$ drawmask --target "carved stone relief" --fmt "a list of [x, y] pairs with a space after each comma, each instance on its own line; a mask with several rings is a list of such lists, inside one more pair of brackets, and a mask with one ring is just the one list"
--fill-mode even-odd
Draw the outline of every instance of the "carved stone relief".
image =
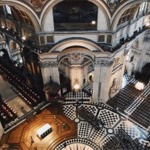
[[100, 66], [107, 67], [111, 67], [113, 63], [113, 61], [104, 60], [96, 59], [94, 63], [95, 63], [95, 66]]
[[118, 90], [118, 84], [116, 78], [114, 78], [112, 86], [111, 85], [109, 94], [110, 98], [112, 98]]
[[55, 61], [51, 62], [40, 62], [41, 67], [44, 68], [53, 67], [57, 67], [58, 66], [58, 62], [53, 62]]
[[120, 63], [120, 58], [114, 58], [114, 62], [113, 67], [115, 67], [119, 65]]

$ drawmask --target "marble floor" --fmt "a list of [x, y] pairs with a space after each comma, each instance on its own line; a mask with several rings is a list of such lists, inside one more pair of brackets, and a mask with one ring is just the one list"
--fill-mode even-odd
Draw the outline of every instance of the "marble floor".
[[[39, 113], [32, 116], [27, 120], [9, 132], [4, 134], [0, 142], [0, 150], [103, 150], [104, 146], [116, 136], [120, 130], [124, 130], [133, 140], [137, 139], [140, 145], [144, 146], [149, 144], [149, 136], [147, 131], [142, 128], [137, 124], [133, 123], [128, 117], [124, 116], [108, 106], [102, 103], [83, 103], [78, 102], [74, 103], [58, 103], [52, 104]], [[33, 109], [30, 107], [12, 91], [9, 84], [0, 77], [1, 82], [6, 85], [0, 87], [0, 91], [9, 105], [17, 112], [18, 117], [22, 117], [24, 115]], [[47, 123], [52, 126], [52, 132], [42, 139], [37, 136], [37, 130]], [[84, 108], [93, 119], [92, 121], [84, 117], [88, 114], [80, 115], [78, 109]], [[95, 128], [94, 124], [96, 119], [96, 124], [98, 123], [99, 128]], [[132, 148], [128, 148], [128, 150], [133, 150]], [[144, 150], [142, 149], [135, 149], [138, 150]], [[110, 148], [109, 150], [115, 150]], [[120, 150], [125, 150], [123, 149], [117, 149]]]
[[[67, 104], [63, 105], [63, 108], [64, 112], [70, 119], [76, 121], [74, 122], [78, 122], [78, 137], [87, 139], [95, 143], [100, 147], [98, 148], [103, 148], [104, 145], [112, 138], [113, 138], [115, 134], [117, 134], [120, 129], [124, 130], [132, 139], [138, 139], [139, 141], [142, 145], [147, 145], [145, 144], [149, 143], [148, 136], [148, 132], [140, 127], [139, 126], [139, 125], [132, 122], [132, 121], [118, 113], [109, 107], [105, 105], [102, 103], [98, 103], [96, 104], [77, 104], [79, 105], [73, 104]], [[80, 115], [76, 113], [79, 108], [84, 107], [84, 108], [89, 111], [87, 112], [93, 114], [93, 117], [97, 120], [101, 120], [101, 123], [102, 121], [104, 125], [99, 128], [100, 129], [95, 129], [91, 122], [88, 122], [87, 119], [80, 117]]]
[[[54, 146], [55, 148], [59, 142], [60, 143], [67, 140], [71, 138], [77, 138], [77, 134], [76, 128], [77, 130], [77, 124], [69, 119], [64, 115], [63, 114], [59, 108], [58, 110], [58, 106], [52, 106], [52, 105], [42, 111], [41, 113], [35, 116], [34, 116], [27, 121], [22, 124], [15, 129], [4, 135], [0, 142], [1, 148], [3, 147], [1, 146], [7, 145], [10, 150], [54, 150]], [[37, 130], [47, 123], [49, 123], [52, 127], [52, 132], [42, 139], [37, 136]], [[66, 125], [66, 127], [63, 126], [64, 122]]]
[[[92, 104], [67, 104], [69, 103], [61, 105], [62, 104], [52, 104], [42, 111], [41, 113], [31, 117], [29, 120], [20, 125], [16, 128], [8, 133], [4, 135], [0, 142], [1, 147], [6, 146], [10, 148], [10, 150], [103, 150], [104, 145], [114, 138], [117, 133], [118, 133], [120, 129], [123, 129], [133, 140], [138, 139], [141, 145], [145, 145], [149, 143], [148, 138], [148, 132], [144, 130], [134, 123], [127, 118], [126, 118], [114, 111], [110, 108], [102, 103]], [[92, 124], [93, 123], [86, 120], [79, 115], [77, 110], [81, 108], [82, 107], [88, 110], [88, 112], [92, 114], [97, 119], [101, 120], [104, 124], [97, 130]], [[47, 123], [49, 123], [52, 127], [52, 132], [45, 137], [46, 138], [40, 139], [37, 135], [37, 130]], [[132, 148], [127, 150], [133, 150]], [[64, 126], [65, 123], [65, 128]]]

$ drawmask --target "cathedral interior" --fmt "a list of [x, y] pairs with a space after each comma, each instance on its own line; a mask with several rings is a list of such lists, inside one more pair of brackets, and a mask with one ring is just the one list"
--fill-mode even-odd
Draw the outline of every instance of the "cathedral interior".
[[0, 150], [150, 150], [150, 0], [2, 0], [0, 3]]

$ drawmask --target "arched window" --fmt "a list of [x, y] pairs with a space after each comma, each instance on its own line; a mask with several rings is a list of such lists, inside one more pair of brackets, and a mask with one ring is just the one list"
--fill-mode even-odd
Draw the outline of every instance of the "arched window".
[[128, 21], [131, 21], [134, 17], [136, 11], [139, 6], [140, 5], [135, 5], [131, 7], [124, 12], [119, 20], [118, 25], [122, 24]]
[[96, 30], [97, 28], [97, 19], [98, 7], [94, 4], [85, 0], [67, 0], [63, 1], [54, 6], [53, 10], [54, 22], [55, 31], [63, 31], [68, 30], [66, 31], [79, 30]]

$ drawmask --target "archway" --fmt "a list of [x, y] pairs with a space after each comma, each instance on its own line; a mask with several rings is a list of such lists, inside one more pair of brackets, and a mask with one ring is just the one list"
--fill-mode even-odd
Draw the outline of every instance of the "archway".
[[[139, 0], [135, 1], [129, 2], [131, 1], [126, 1], [122, 6], [115, 10], [115, 11], [112, 17], [112, 22], [111, 27], [112, 31], [118, 30], [117, 29], [117, 27], [120, 20], [120, 24], [121, 22], [126, 20], [127, 21], [126, 19], [129, 19], [129, 21], [134, 18], [137, 11], [140, 5], [143, 1], [142, 1]], [[127, 13], [129, 15], [127, 15], [123, 13]], [[144, 0], [145, 3], [147, 1], [145, 0]], [[134, 11], [131, 9], [135, 9]], [[131, 11], [131, 13], [128, 12]]]
[[[75, 93], [82, 92], [86, 93], [85, 95], [93, 101], [93, 100], [97, 101], [97, 96], [100, 96], [100, 90], [101, 90], [100, 86], [101, 79], [102, 81], [101, 74], [102, 72], [100, 68], [101, 68], [106, 61], [106, 64], [111, 65], [111, 61], [108, 61], [104, 60], [103, 56], [107, 56], [109, 57], [110, 52], [105, 52], [97, 45], [89, 40], [81, 38], [73, 38], [75, 39], [70, 38], [70, 39], [65, 40], [58, 43], [49, 50], [49, 52], [40, 54], [39, 57], [40, 62], [41, 66], [41, 70], [43, 79], [43, 84], [45, 85], [50, 82], [49, 81], [49, 77], [51, 76], [52, 80], [57, 83], [60, 84], [60, 76], [62, 77], [61, 81], [63, 81], [68, 77], [69, 77], [67, 81], [71, 80], [70, 81], [70, 82], [65, 83], [65, 84], [69, 83], [69, 87], [65, 86], [62, 82], [61, 85], [61, 92], [63, 96], [65, 92], [70, 92]], [[89, 65], [84, 65], [87, 67], [82, 67], [86, 70], [86, 74], [82, 69], [77, 70], [78, 62], [71, 65], [75, 67], [74, 68], [71, 74], [76, 74], [76, 72], [81, 75], [80, 81], [74, 79], [76, 79], [75, 77], [70, 77], [70, 73], [68, 70], [68, 75], [66, 75], [67, 71], [68, 68], [69, 71], [70, 64], [72, 57], [74, 58], [74, 61], [81, 57], [82, 62], [90, 62]], [[76, 85], [77, 89], [78, 92], [75, 92], [74, 85]], [[66, 62], [69, 67], [65, 67]], [[74, 84], [77, 83], [80, 82], [80, 85]], [[100, 87], [98, 88], [94, 88], [93, 90], [93, 86], [96, 87]], [[98, 57], [94, 54], [99, 54]], [[85, 79], [83, 73], [84, 73], [86, 77]], [[80, 98], [82, 99], [82, 93]], [[73, 100], [76, 99], [73, 96]], [[81, 66], [81, 63], [78, 65]], [[61, 74], [59, 73], [62, 72]], [[80, 62], [80, 58], [79, 61]]]
[[[90, 97], [92, 94], [93, 89], [92, 86], [94, 75], [94, 66], [93, 59], [88, 55], [85, 53], [90, 50], [80, 46], [73, 46], [65, 49], [64, 49], [58, 57], [59, 58], [59, 62], [58, 67], [60, 80], [61, 90], [61, 94], [63, 95], [67, 95], [70, 91], [70, 94], [75, 94], [76, 92], [80, 92], [80, 96], [79, 99], [84, 98], [85, 92], [87, 95], [85, 96]], [[72, 96], [73, 98], [73, 95]]]
[[3, 0], [2, 6], [3, 5], [7, 5], [11, 7], [13, 7], [26, 14], [26, 17], [30, 19], [33, 25], [36, 32], [39, 32], [41, 28], [40, 27], [38, 16], [36, 14], [28, 5], [26, 5], [19, 1], [13, 2], [9, 0]]
[[76, 0], [68, 1], [66, 0], [59, 3], [53, 7], [54, 28], [55, 30], [55, 31], [72, 30], [70, 31], [77, 30], [97, 30], [98, 12], [98, 7], [91, 2], [85, 1]]
[[[98, 14], [97, 21], [97, 30], [107, 30], [111, 27], [109, 25], [111, 16], [110, 12], [107, 6], [104, 1], [94, 0], [89, 0], [86, 2], [93, 4], [91, 5], [95, 5], [96, 9], [98, 6], [98, 12], [97, 16]], [[54, 20], [53, 15], [53, 7], [56, 7], [54, 6], [60, 3], [65, 1], [63, 0], [52, 0], [47, 3], [47, 4], [44, 8], [42, 12], [40, 17], [41, 19], [41, 27], [43, 31], [54, 31], [54, 27], [53, 20]], [[102, 17], [98, 16], [101, 14]], [[49, 25], [48, 27], [45, 25]], [[96, 23], [94, 22], [93, 22], [94, 24]], [[101, 23], [102, 21], [103, 23], [103, 24]], [[85, 10], [84, 12], [86, 12]], [[95, 31], [95, 28], [94, 29]]]
[[[142, 67], [147, 61], [148, 63], [148, 56], [146, 54], [146, 45], [149, 45], [145, 43], [144, 40], [145, 37], [142, 34], [141, 36], [130, 42], [128, 46], [127, 47], [126, 52], [127, 52], [126, 56], [125, 65], [125, 70], [123, 78], [122, 87], [124, 87], [127, 83], [128, 85], [128, 82], [140, 72], [141, 72]], [[142, 43], [144, 42], [145, 44]]]
[[21, 49], [19, 45], [19, 44], [12, 40], [10, 40], [9, 45], [9, 52], [12, 60], [16, 67], [17, 66], [22, 66], [22, 62], [23, 62], [21, 54]]

